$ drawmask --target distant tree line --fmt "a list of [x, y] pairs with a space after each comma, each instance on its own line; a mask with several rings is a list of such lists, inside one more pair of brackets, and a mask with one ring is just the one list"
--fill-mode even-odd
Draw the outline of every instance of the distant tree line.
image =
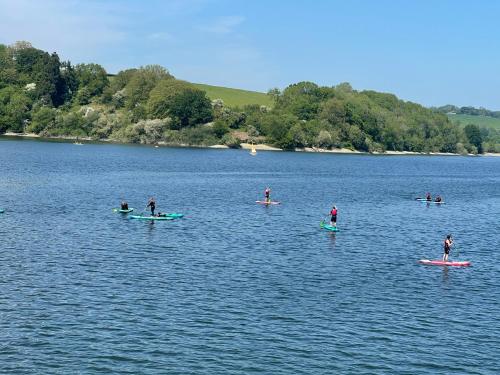
[[467, 106], [459, 107], [452, 105], [447, 105], [433, 108], [435, 111], [446, 114], [451, 113], [468, 115], [479, 116], [487, 116], [496, 118], [500, 118], [500, 111], [494, 111], [486, 109], [481, 107], [477, 108], [471, 106]]
[[94, 63], [73, 65], [68, 61], [61, 61], [56, 53], [50, 54], [35, 48], [26, 42], [19, 42], [11, 46], [0, 45], [0, 132], [31, 132], [45, 136], [74, 136], [116, 140], [125, 142], [206, 145], [221, 143], [237, 148], [242, 140], [258, 143], [265, 142], [287, 149], [310, 147], [315, 148], [334, 148], [343, 147], [370, 152], [392, 150], [396, 151], [478, 153], [485, 151], [500, 151], [497, 133], [471, 125], [463, 128], [451, 122], [442, 111], [429, 109], [417, 104], [400, 100], [395, 95], [371, 91], [356, 91], [346, 82], [333, 87], [322, 87], [310, 82], [300, 82], [289, 86], [283, 90], [271, 89], [268, 94], [273, 100], [273, 107], [250, 105], [239, 108], [228, 108], [222, 100], [210, 100], [204, 92], [188, 82], [176, 79], [163, 67], [156, 65], [124, 70], [115, 75], [108, 75], [103, 67]]

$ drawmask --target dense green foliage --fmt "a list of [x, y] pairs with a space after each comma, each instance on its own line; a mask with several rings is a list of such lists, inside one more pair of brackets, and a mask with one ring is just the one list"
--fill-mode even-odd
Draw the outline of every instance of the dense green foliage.
[[290, 85], [285, 90], [271, 89], [267, 95], [238, 90], [196, 85], [176, 79], [165, 68], [155, 65], [125, 70], [111, 77], [99, 64], [79, 64], [73, 67], [70, 62], [61, 62], [55, 53], [51, 54], [34, 48], [28, 43], [21, 42], [11, 46], [0, 45], [0, 132], [31, 132], [45, 136], [72, 136], [114, 140], [127, 142], [204, 145], [221, 143], [238, 148], [240, 141], [267, 142], [285, 149], [306, 148], [348, 148], [371, 152], [391, 150], [425, 152], [466, 152], [499, 151], [498, 134], [494, 131], [471, 125], [464, 127], [450, 121], [442, 111], [427, 109], [417, 104], [400, 100], [394, 95], [369, 91], [356, 91], [347, 82], [333, 87], [321, 87], [311, 82], [302, 82]]

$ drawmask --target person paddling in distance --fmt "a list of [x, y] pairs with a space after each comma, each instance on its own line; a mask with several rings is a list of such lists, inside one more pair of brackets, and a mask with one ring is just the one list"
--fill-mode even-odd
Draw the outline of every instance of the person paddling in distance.
[[432, 197], [430, 193], [431, 192], [427, 192], [426, 196], [426, 200], [428, 201], [432, 201]]
[[155, 209], [156, 203], [154, 197], [151, 197], [149, 200], [147, 205], [146, 208], [149, 207], [150, 207], [151, 212], [151, 216], [155, 216]]
[[442, 202], [442, 199], [440, 195], [437, 195], [435, 199], [435, 202], [439, 202], [438, 203]]
[[270, 203], [271, 202], [270, 195], [271, 191], [270, 187], [266, 187], [265, 192], [265, 201], [266, 203]]
[[337, 213], [338, 211], [335, 204], [330, 212], [331, 217], [330, 221], [330, 225], [334, 227], [336, 227], [337, 217]]
[[448, 234], [446, 237], [445, 241], [444, 239], [444, 252], [442, 260], [445, 262], [449, 261], [448, 260], [448, 258], [451, 248], [451, 247], [453, 244], [453, 242], [451, 234]]
[[127, 210], [129, 209], [128, 204], [126, 201], [122, 201], [120, 207], [121, 205], [121, 210]]

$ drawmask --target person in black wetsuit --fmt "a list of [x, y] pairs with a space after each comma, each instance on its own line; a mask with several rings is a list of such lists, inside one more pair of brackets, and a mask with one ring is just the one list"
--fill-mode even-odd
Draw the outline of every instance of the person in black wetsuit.
[[122, 201], [121, 204], [121, 210], [126, 210], [130, 209], [128, 207], [128, 203], [126, 201]]
[[432, 201], [432, 197], [430, 193], [428, 191], [426, 195], [426, 200], [428, 201]]
[[448, 258], [453, 242], [451, 234], [448, 234], [444, 242], [444, 248], [443, 261], [446, 262], [448, 261]]
[[156, 203], [154, 197], [151, 197], [148, 202], [147, 207], [150, 207], [151, 211], [151, 216], [155, 216], [155, 207]]

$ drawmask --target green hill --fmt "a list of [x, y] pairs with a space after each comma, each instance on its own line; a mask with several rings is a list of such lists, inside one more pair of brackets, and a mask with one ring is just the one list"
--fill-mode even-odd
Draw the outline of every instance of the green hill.
[[468, 124], [472, 124], [477, 125], [481, 127], [487, 127], [496, 129], [500, 130], [500, 118], [496, 118], [488, 116], [481, 116], [461, 114], [447, 114], [448, 118], [452, 121], [459, 121], [460, 125], [464, 126]]
[[272, 107], [272, 100], [267, 94], [259, 92], [230, 88], [201, 84], [193, 84], [197, 87], [205, 91], [210, 99], [222, 99], [227, 106], [234, 107], [241, 107], [252, 104], [263, 105], [270, 107]]
[[[395, 95], [370, 91], [357, 91], [347, 83], [326, 87], [305, 81], [291, 84], [282, 90], [273, 90], [273, 99], [266, 93], [201, 84], [194, 85], [175, 78], [161, 65], [151, 65], [123, 70], [110, 77], [101, 65], [94, 63], [73, 65], [68, 61], [61, 61], [56, 54], [34, 48], [26, 41], [10, 46], [0, 45], [0, 133], [34, 133], [44, 137], [75, 137], [136, 143], [176, 145], [225, 145], [237, 148], [241, 141], [264, 142], [288, 150], [311, 148], [329, 149], [344, 148], [372, 152], [394, 151], [471, 153], [500, 150], [500, 125], [492, 117], [497, 113], [485, 109], [448, 107], [431, 109], [398, 99]], [[477, 122], [482, 117], [490, 127], [481, 129], [476, 125], [466, 127], [453, 124], [445, 114], [450, 112], [478, 116], [454, 118], [463, 122]], [[211, 100], [221, 98], [225, 105], [212, 105]]]

